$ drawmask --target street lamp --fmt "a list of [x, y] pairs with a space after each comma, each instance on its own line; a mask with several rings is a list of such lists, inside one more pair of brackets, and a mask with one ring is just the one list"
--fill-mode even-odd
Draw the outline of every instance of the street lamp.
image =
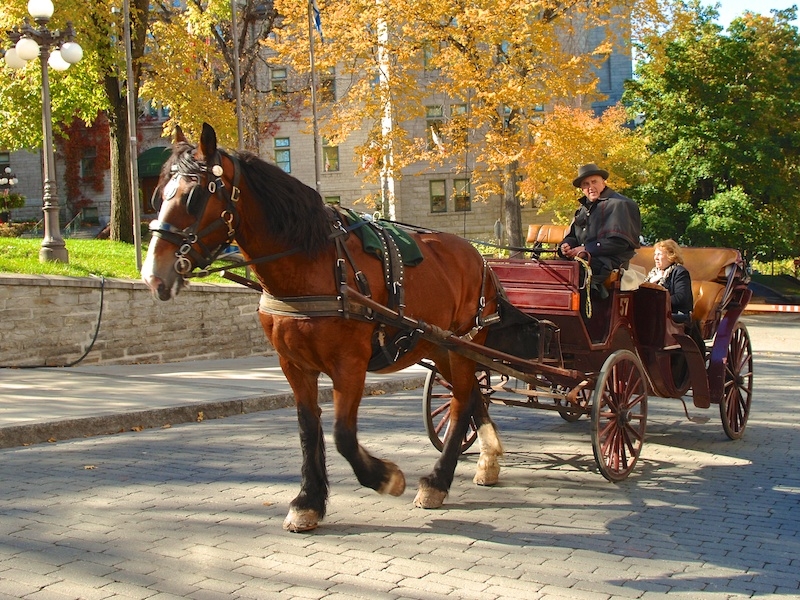
[[8, 196], [18, 182], [17, 178], [12, 172], [10, 167], [6, 166], [0, 174], [0, 222], [9, 218], [8, 210], [13, 206], [13, 202], [9, 205], [8, 200]]
[[6, 166], [3, 171], [0, 175], [0, 190], [9, 190], [18, 183], [18, 179], [12, 172], [10, 167]]
[[68, 252], [60, 232], [59, 217], [59, 205], [56, 182], [48, 66], [58, 71], [65, 70], [71, 65], [80, 61], [83, 55], [83, 50], [74, 40], [75, 31], [69, 21], [64, 31], [55, 30], [51, 31], [47, 27], [54, 10], [52, 0], [29, 0], [27, 7], [29, 13], [35, 22], [35, 26], [31, 25], [29, 19], [25, 16], [23, 26], [16, 26], [8, 33], [8, 37], [16, 45], [5, 52], [5, 63], [12, 68], [21, 68], [38, 56], [41, 64], [44, 183], [43, 190], [44, 236], [39, 255], [41, 262], [54, 261], [68, 263]]

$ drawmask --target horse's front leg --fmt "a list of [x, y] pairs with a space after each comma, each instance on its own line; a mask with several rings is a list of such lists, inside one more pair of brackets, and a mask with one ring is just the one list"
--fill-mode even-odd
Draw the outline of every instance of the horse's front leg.
[[319, 372], [304, 370], [281, 358], [281, 366], [295, 396], [302, 455], [301, 475], [302, 479], [300, 493], [290, 502], [290, 509], [283, 523], [283, 528], [292, 532], [308, 531], [316, 528], [319, 522], [324, 518], [329, 489], [326, 465], [324, 438], [320, 419], [321, 411], [318, 402], [318, 382]]
[[[483, 401], [475, 375], [475, 364], [465, 359], [451, 356], [450, 368], [445, 370], [440, 369], [453, 386], [453, 395], [450, 407], [450, 424], [441, 454], [431, 474], [420, 479], [418, 492], [414, 501], [415, 506], [423, 508], [439, 508], [443, 503], [452, 483], [457, 462], [461, 452], [461, 445], [469, 425], [470, 418], [474, 416], [481, 417], [481, 406]], [[481, 427], [484, 431], [484, 438], [488, 439], [488, 429]], [[488, 420], [488, 412], [485, 417], [493, 431], [493, 424]], [[491, 465], [491, 459], [486, 463]]]
[[405, 476], [395, 463], [373, 457], [357, 440], [357, 416], [364, 389], [364, 377], [354, 377], [353, 373], [365, 371], [363, 368], [359, 370], [345, 369], [348, 374], [343, 377], [333, 376], [334, 384], [333, 398], [334, 402], [334, 439], [338, 452], [348, 460], [360, 484], [382, 494], [401, 495], [405, 489]]

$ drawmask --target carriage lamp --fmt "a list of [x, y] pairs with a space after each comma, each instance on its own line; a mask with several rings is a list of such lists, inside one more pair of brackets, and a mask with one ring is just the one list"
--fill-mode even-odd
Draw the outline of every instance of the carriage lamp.
[[43, 168], [44, 176], [43, 189], [44, 235], [39, 254], [40, 262], [54, 261], [68, 263], [68, 253], [60, 231], [59, 216], [59, 204], [56, 181], [48, 66], [58, 71], [66, 70], [72, 64], [79, 62], [84, 54], [81, 46], [74, 41], [75, 34], [72, 24], [68, 22], [64, 30], [50, 30], [47, 26], [54, 12], [52, 0], [29, 0], [27, 9], [35, 24], [25, 17], [22, 26], [16, 26], [7, 34], [14, 46], [6, 51], [3, 58], [7, 66], [14, 69], [24, 68], [29, 61], [39, 57], [40, 61], [42, 88]]

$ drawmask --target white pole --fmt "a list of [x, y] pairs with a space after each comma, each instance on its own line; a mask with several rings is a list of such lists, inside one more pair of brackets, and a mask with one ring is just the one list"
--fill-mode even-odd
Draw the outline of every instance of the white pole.
[[[379, 82], [382, 104], [381, 127], [382, 139], [383, 161], [381, 169], [381, 196], [383, 217], [392, 220], [396, 219], [395, 195], [393, 171], [393, 142], [392, 138], [393, 130], [392, 107], [390, 88], [390, 63], [388, 47], [388, 25], [383, 15], [379, 14], [377, 23], [378, 41]], [[382, 0], [376, 0], [379, 7], [383, 4]]]
[[317, 91], [318, 80], [315, 63], [314, 48], [314, 27], [313, 0], [308, 0], [308, 25], [309, 53], [311, 76], [311, 90], [312, 124], [314, 152], [315, 189], [321, 196], [321, 153], [320, 151], [321, 143], [318, 124], [316, 89]]
[[136, 110], [137, 101], [132, 62], [132, 49], [130, 11], [129, 0], [124, 0], [123, 6], [124, 16], [124, 38], [126, 58], [127, 98], [127, 113], [129, 141], [130, 185], [132, 205], [133, 234], [136, 253], [136, 262], [137, 270], [141, 271], [142, 263], [141, 223], [139, 195], [138, 157]]

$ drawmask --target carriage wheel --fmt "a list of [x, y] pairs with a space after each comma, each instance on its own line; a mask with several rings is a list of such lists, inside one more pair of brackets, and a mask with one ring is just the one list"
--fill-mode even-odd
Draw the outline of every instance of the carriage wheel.
[[641, 362], [635, 354], [627, 350], [619, 350], [610, 355], [602, 367], [593, 395], [592, 418], [592, 442], [595, 459], [602, 474], [607, 480], [614, 482], [623, 480], [630, 474], [640, 454], [644, 439], [647, 414], [647, 386]]
[[[566, 421], [571, 423], [577, 421], [584, 413], [575, 410], [572, 404], [559, 398], [554, 398], [554, 402], [558, 408], [559, 415]], [[588, 406], [590, 401], [590, 390], [583, 388], [579, 393], [577, 398], [580, 406], [584, 408]], [[561, 386], [556, 386], [555, 391], [561, 393], [565, 393], [569, 392], [569, 388], [565, 388]]]
[[[431, 442], [439, 451], [443, 450], [444, 442], [450, 423], [450, 405], [453, 397], [452, 392], [452, 386], [435, 368], [431, 368], [427, 375], [423, 390], [423, 413], [426, 431]], [[488, 406], [488, 396], [492, 393], [489, 372], [485, 370], [479, 370], [475, 373], [481, 392]], [[464, 452], [471, 447], [477, 438], [477, 427], [474, 419], [470, 417], [470, 423], [462, 443], [460, 453]]]
[[753, 383], [753, 364], [751, 342], [746, 327], [738, 323], [733, 332], [729, 343], [725, 371], [724, 391], [720, 403], [720, 414], [724, 431], [730, 439], [740, 439], [743, 435], [750, 411]]

